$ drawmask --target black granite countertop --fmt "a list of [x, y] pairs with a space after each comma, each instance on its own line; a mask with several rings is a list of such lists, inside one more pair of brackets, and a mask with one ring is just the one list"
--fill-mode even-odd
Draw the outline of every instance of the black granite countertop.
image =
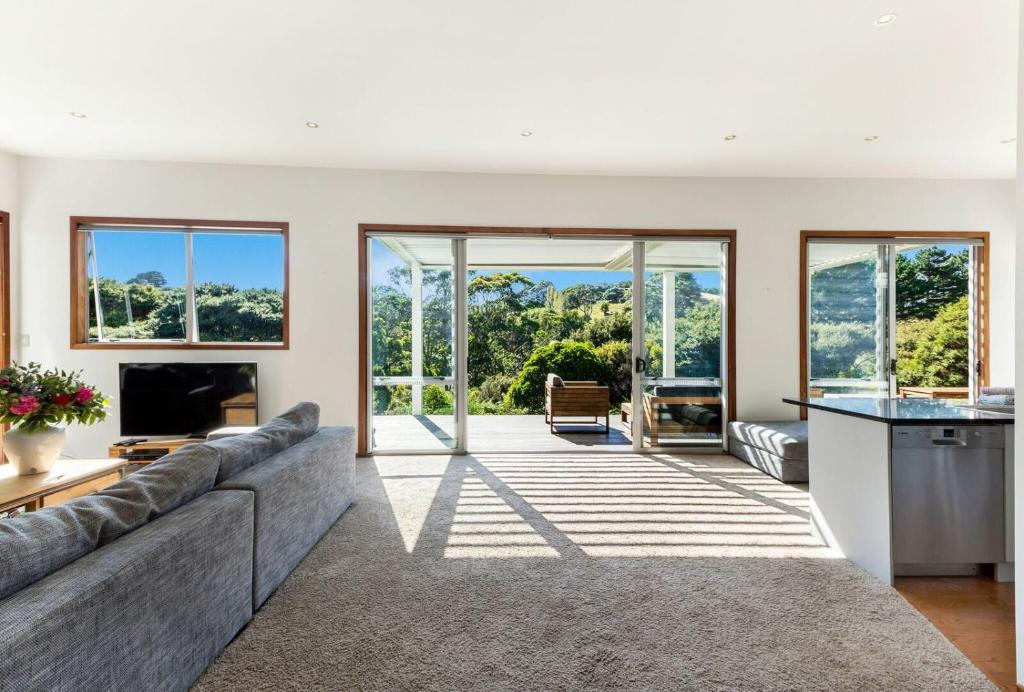
[[785, 403], [893, 424], [970, 425], [1005, 425], [1014, 423], [1014, 413], [1000, 413], [963, 408], [968, 402], [959, 400], [901, 399], [885, 399], [861, 397], [837, 397], [833, 398], [782, 398]]

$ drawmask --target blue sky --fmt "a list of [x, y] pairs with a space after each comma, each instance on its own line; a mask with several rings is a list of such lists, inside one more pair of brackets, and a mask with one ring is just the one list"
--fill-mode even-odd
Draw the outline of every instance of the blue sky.
[[[239, 288], [269, 288], [283, 291], [283, 239], [280, 235], [262, 234], [198, 234], [193, 234], [193, 251], [195, 278], [196, 283], [212, 282], [233, 284]], [[146, 271], [160, 271], [170, 286], [183, 286], [185, 278], [185, 241], [183, 233], [137, 232], [96, 232], [96, 254], [101, 276], [124, 281]]]
[[[594, 284], [617, 283], [631, 280], [632, 272], [582, 271], [522, 271], [521, 273], [533, 279], [535, 283], [548, 280], [560, 291], [569, 286], [584, 283]], [[373, 281], [376, 286], [389, 283], [388, 272], [395, 267], [404, 266], [404, 262], [384, 244], [375, 240], [372, 247], [373, 267]], [[703, 272], [693, 274], [701, 288], [719, 287], [720, 283], [718, 272]]]

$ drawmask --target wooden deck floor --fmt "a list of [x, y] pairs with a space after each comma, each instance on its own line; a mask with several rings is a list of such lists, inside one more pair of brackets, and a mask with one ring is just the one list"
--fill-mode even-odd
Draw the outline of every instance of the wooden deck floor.
[[[475, 415], [469, 417], [469, 448], [473, 451], [567, 451], [578, 450], [623, 452], [632, 450], [632, 443], [626, 427], [616, 415], [612, 416], [609, 434], [604, 434], [603, 419], [600, 425], [557, 425], [557, 435], [552, 435], [542, 415], [501, 416]], [[452, 445], [454, 424], [451, 416], [407, 416], [378, 416], [374, 418], [374, 448], [385, 450], [407, 450], [442, 451]]]

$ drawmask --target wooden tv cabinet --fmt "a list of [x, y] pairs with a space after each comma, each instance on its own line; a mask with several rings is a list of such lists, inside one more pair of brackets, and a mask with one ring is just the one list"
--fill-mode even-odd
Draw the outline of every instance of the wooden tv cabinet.
[[[162, 452], [161, 456], [174, 451], [185, 445], [203, 442], [203, 439], [179, 439], [148, 441], [125, 447], [112, 445], [108, 449], [108, 457], [113, 458], [124, 458], [136, 455], [154, 454]], [[157, 459], [125, 459], [132, 464], [148, 464]]]

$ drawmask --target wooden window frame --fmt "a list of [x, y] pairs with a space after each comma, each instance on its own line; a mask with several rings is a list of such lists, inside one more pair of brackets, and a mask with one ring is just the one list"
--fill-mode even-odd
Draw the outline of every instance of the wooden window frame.
[[357, 454], [364, 457], [370, 451], [367, 436], [367, 376], [369, 365], [369, 339], [370, 317], [368, 313], [369, 282], [371, 278], [367, 264], [367, 252], [368, 236], [375, 232], [397, 232], [464, 236], [471, 239], [474, 235], [501, 234], [532, 236], [545, 235], [569, 235], [618, 237], [626, 240], [647, 237], [686, 238], [691, 237], [714, 237], [728, 240], [727, 265], [727, 289], [728, 301], [726, 319], [728, 339], [726, 361], [728, 408], [729, 421], [736, 420], [736, 338], [736, 230], [611, 228], [545, 227], [460, 226], [385, 224], [361, 223], [358, 227], [358, 243], [359, 311], [358, 315], [359, 349]]
[[[237, 221], [188, 219], [116, 217], [71, 216], [70, 225], [70, 349], [80, 350], [288, 350], [290, 346], [289, 311], [289, 224], [285, 222]], [[132, 341], [100, 342], [88, 340], [88, 306], [90, 298], [85, 238], [80, 231], [82, 226], [107, 226], [136, 227], [158, 231], [164, 230], [170, 232], [181, 229], [208, 230], [236, 230], [278, 231], [283, 238], [283, 307], [282, 342], [222, 342]]]
[[[954, 242], [958, 240], [982, 240], [979, 253], [978, 281], [976, 313], [978, 318], [978, 350], [981, 367], [978, 377], [979, 386], [986, 386], [989, 381], [990, 329], [990, 233], [986, 231], [856, 231], [836, 230], [832, 231], [802, 230], [800, 234], [799, 304], [800, 374], [800, 398], [807, 398], [809, 390], [809, 362], [808, 247], [810, 241], [816, 239], [842, 238], [852, 240], [880, 241], [908, 238], [942, 239]], [[807, 413], [805, 408], [801, 408], [801, 419], [807, 419]]]

